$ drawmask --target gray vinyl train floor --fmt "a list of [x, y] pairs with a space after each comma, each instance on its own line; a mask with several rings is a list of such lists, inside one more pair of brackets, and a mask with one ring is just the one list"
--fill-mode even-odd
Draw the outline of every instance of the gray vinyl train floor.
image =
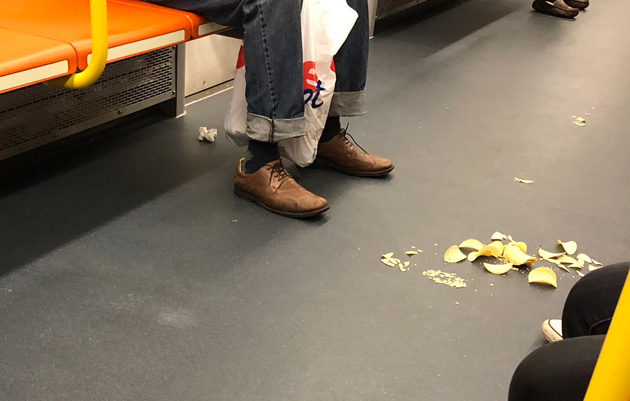
[[[57, 149], [51, 157], [28, 156], [21, 163], [3, 164], [5, 182], [0, 200], [0, 400], [23, 400], [505, 400], [512, 372], [523, 357], [543, 343], [538, 332], [542, 319], [560, 316], [564, 298], [578, 276], [559, 272], [558, 290], [529, 286], [525, 275], [514, 271], [503, 277], [490, 275], [478, 264], [443, 265], [441, 257], [447, 247], [470, 237], [487, 241], [496, 229], [528, 243], [533, 253], [540, 244], [551, 251], [557, 238], [577, 240], [580, 250], [607, 264], [630, 258], [627, 107], [630, 101], [627, 73], [630, 62], [630, 38], [626, 20], [630, 4], [622, 0], [595, 1], [575, 22], [531, 13], [529, 1], [454, 1], [436, 10], [427, 8], [383, 29], [371, 43], [368, 116], [351, 120], [350, 130], [365, 149], [393, 157], [397, 167], [389, 179], [358, 179], [325, 170], [295, 170], [301, 184], [330, 201], [332, 209], [319, 219], [299, 222], [270, 214], [230, 193], [234, 165], [242, 153], [221, 135], [213, 145], [196, 142], [198, 126], [220, 127], [232, 93], [227, 92], [189, 106], [187, 116], [178, 120], [146, 116], [105, 135]], [[403, 274], [378, 262], [382, 252], [401, 252], [413, 246], [425, 250]], [[426, 280], [421, 271], [440, 268], [466, 278], [468, 287], [457, 290]], [[572, 114], [587, 118], [586, 128], [572, 124]], [[513, 177], [535, 180], [533, 185], [517, 184]]]

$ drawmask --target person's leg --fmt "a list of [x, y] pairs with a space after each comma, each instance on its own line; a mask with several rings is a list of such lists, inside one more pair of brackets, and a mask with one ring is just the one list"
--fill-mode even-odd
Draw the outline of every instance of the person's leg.
[[604, 334], [570, 339], [546, 345], [533, 352], [522, 361], [514, 373], [510, 384], [508, 401], [582, 401], [584, 397], [605, 338]]
[[565, 303], [562, 321], [564, 339], [569, 338], [601, 334], [606, 334], [608, 329], [630, 268], [630, 261], [604, 267], [588, 274], [577, 282], [570, 292]]

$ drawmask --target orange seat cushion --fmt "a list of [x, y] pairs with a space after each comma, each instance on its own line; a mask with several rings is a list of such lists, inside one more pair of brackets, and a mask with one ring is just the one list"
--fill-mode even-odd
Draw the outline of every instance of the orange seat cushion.
[[193, 13], [172, 9], [144, 2], [140, 0], [109, 0], [124, 3], [125, 3], [147, 7], [154, 7], [163, 10], [167, 10], [171, 12], [178, 13], [187, 17], [191, 23], [192, 31], [191, 31], [193, 39], [221, 32], [230, 29], [230, 28], [213, 23], [201, 16]]
[[0, 93], [72, 73], [76, 70], [77, 64], [75, 50], [67, 43], [45, 38], [0, 28], [0, 43], [2, 43], [2, 51], [0, 51]]
[[[189, 40], [192, 36], [190, 19], [181, 13], [176, 13], [157, 7], [149, 8], [134, 4], [109, 0], [108, 4], [109, 52], [108, 60], [111, 61], [124, 58], [180, 43]], [[78, 67], [82, 70], [87, 67], [91, 46], [90, 17], [89, 0], [19, 0], [12, 2], [11, 7], [3, 7], [0, 11], [0, 27], [16, 31], [65, 42], [73, 46], [78, 56]]]

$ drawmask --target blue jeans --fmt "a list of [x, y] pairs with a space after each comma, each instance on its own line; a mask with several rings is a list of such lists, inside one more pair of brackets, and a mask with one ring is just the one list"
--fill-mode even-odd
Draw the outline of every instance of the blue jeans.
[[[246, 98], [248, 103], [247, 134], [250, 139], [265, 142], [275, 142], [285, 139], [304, 135], [304, 105], [301, 30], [300, 17], [302, 0], [145, 0], [151, 3], [199, 14], [214, 22], [231, 27], [245, 29], [244, 52], [246, 67]], [[347, 0], [348, 5], [358, 12], [359, 17], [347, 40], [335, 57], [337, 80], [329, 115], [333, 117], [345, 117], [361, 115], [366, 113], [364, 88], [366, 83], [368, 52], [368, 13], [367, 0]]]

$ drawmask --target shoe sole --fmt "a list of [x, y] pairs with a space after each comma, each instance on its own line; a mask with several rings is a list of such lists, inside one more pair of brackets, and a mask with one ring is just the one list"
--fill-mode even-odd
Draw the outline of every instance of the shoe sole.
[[263, 208], [273, 213], [286, 217], [294, 218], [299, 219], [304, 219], [313, 217], [318, 215], [330, 209], [328, 205], [323, 208], [311, 211], [305, 212], [289, 212], [278, 209], [273, 208], [264, 203], [263, 201], [254, 195], [246, 191], [241, 189], [235, 185], [234, 188], [234, 194], [240, 198], [257, 204]]
[[557, 342], [563, 340], [563, 337], [558, 334], [550, 325], [548, 320], [547, 320], [543, 323], [542, 328], [542, 334], [545, 339], [546, 340], [550, 343]]
[[559, 10], [556, 8], [547, 4], [546, 2], [541, 5], [538, 2], [534, 1], [532, 5], [533, 9], [538, 12], [552, 16], [569, 19], [573, 19], [579, 14], [579, 10], [575, 10], [578, 12], [572, 13], [565, 11]]
[[319, 166], [331, 168], [345, 174], [353, 176], [362, 177], [381, 177], [387, 175], [393, 171], [395, 167], [394, 165], [384, 170], [374, 171], [360, 171], [347, 169], [332, 162], [324, 160], [316, 160], [314, 164], [315, 167]]

